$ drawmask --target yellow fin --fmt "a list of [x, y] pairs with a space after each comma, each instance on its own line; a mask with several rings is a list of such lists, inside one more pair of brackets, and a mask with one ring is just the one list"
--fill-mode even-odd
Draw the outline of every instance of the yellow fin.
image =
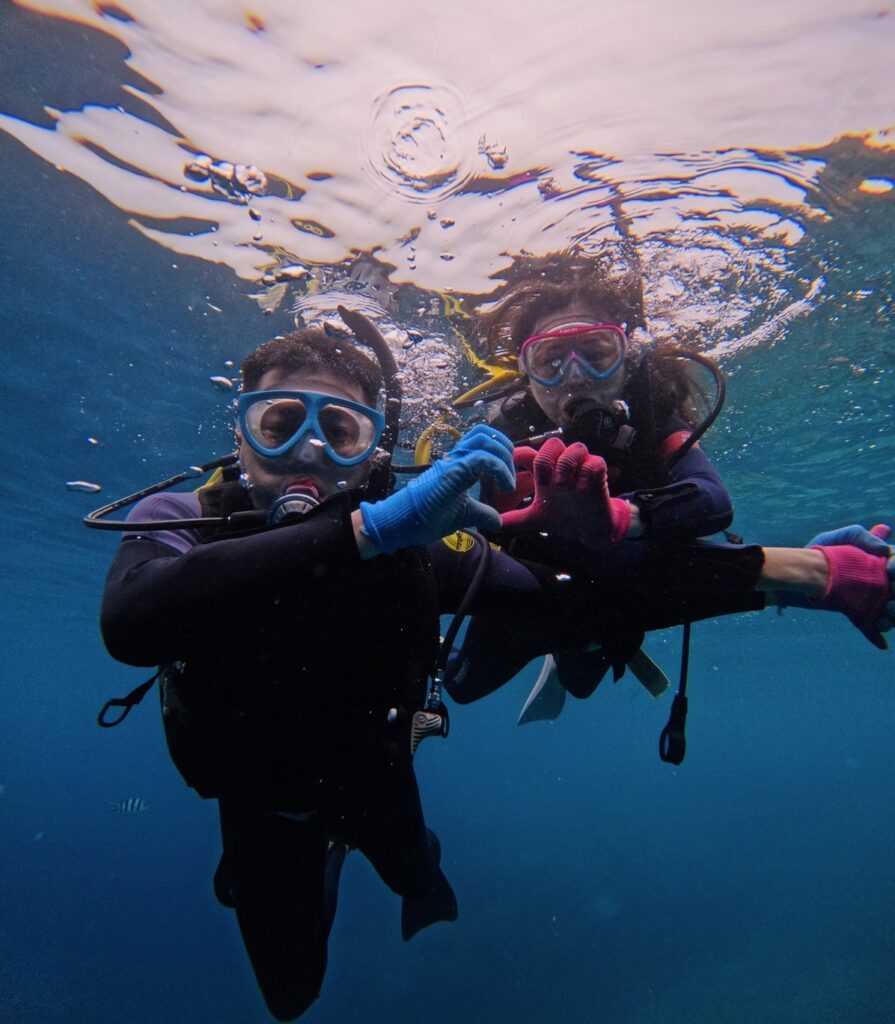
[[627, 666], [643, 686], [654, 697], [658, 698], [670, 686], [670, 681], [661, 668], [640, 648], [629, 661]]

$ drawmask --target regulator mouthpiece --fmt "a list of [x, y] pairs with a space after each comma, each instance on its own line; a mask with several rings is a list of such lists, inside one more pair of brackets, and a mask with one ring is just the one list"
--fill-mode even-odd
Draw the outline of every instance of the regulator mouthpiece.
[[586, 398], [570, 404], [565, 411], [567, 421], [563, 430], [564, 439], [569, 443], [581, 441], [593, 452], [598, 453], [609, 448], [628, 448], [633, 440], [635, 432], [628, 422], [629, 412], [627, 404], [620, 400], [613, 402], [609, 408], [603, 407]]
[[282, 523], [289, 517], [302, 517], [319, 505], [319, 501], [308, 493], [290, 493], [277, 498], [268, 509], [267, 516], [268, 525], [278, 525]]

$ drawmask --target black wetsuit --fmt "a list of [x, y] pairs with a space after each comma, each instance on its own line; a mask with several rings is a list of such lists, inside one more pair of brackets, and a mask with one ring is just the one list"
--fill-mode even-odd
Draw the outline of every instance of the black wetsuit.
[[[327, 906], [327, 850], [356, 846], [367, 856], [388, 886], [411, 902], [451, 896], [425, 827], [409, 749], [409, 718], [424, 698], [426, 677], [437, 653], [439, 613], [456, 610], [477, 565], [477, 549], [460, 552], [441, 542], [362, 562], [349, 519], [357, 498], [346, 494], [326, 502], [298, 523], [238, 536], [188, 529], [127, 535], [108, 574], [101, 624], [109, 653], [129, 665], [171, 665], [162, 680], [163, 709], [170, 754], [186, 779], [201, 795], [219, 799], [224, 854], [214, 885], [221, 901], [235, 906], [242, 934], [268, 1006], [279, 1019], [291, 1019], [306, 1009], [319, 992], [326, 964], [326, 940], [334, 906]], [[474, 614], [485, 616], [495, 668], [513, 674], [534, 656], [698, 618], [762, 606], [752, 589], [761, 565], [761, 550], [682, 544], [649, 558], [622, 578], [586, 570], [559, 574], [553, 566], [529, 565], [495, 551]], [[220, 511], [206, 496], [201, 509], [194, 494], [166, 494], [145, 500], [132, 512], [132, 521], [188, 518]]]
[[[235, 906], [246, 947], [271, 1013], [284, 1021], [298, 1016], [318, 995], [326, 964], [326, 940], [332, 912], [326, 907], [326, 856], [332, 840], [361, 849], [389, 887], [409, 900], [424, 900], [434, 891], [453, 899], [427, 836], [409, 749], [409, 717], [420, 705], [438, 644], [438, 603], [426, 548], [409, 548], [392, 556], [361, 561], [351, 527], [352, 498], [341, 496], [320, 506], [302, 522], [244, 536], [203, 538], [194, 530], [127, 535], [108, 574], [102, 610], [102, 630], [111, 655], [134, 665], [176, 665], [163, 680], [163, 705], [171, 754], [189, 783], [204, 796], [219, 799], [224, 854], [215, 887], [222, 900]], [[168, 495], [148, 499], [134, 509], [133, 520], [186, 518], [199, 512], [194, 495]]]

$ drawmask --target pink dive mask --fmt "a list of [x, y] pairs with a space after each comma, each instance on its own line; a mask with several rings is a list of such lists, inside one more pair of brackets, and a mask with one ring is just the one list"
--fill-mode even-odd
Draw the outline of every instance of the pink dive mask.
[[563, 380], [574, 362], [594, 379], [603, 380], [615, 375], [623, 365], [627, 351], [627, 338], [624, 328], [618, 324], [587, 324], [579, 322], [565, 325], [528, 337], [520, 348], [519, 357], [520, 368], [529, 378], [546, 387], [555, 386]]

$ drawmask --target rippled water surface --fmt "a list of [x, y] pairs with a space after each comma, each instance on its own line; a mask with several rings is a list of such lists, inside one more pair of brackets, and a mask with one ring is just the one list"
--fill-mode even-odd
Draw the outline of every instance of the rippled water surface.
[[[0, 2], [4, 404], [3, 575], [7, 593], [0, 757], [0, 1022], [265, 1020], [232, 918], [214, 903], [208, 881], [217, 856], [214, 812], [184, 789], [168, 764], [152, 707], [109, 736], [92, 725], [97, 706], [140, 680], [103, 654], [94, 620], [113, 541], [87, 534], [78, 519], [96, 504], [227, 450], [234, 366], [257, 343], [298, 323], [327, 321], [341, 301], [377, 318], [403, 366], [406, 444], [482, 373], [467, 365], [456, 336], [520, 257], [571, 248], [610, 254], [644, 275], [650, 334], [688, 342], [715, 356], [729, 377], [729, 404], [705, 442], [737, 500], [737, 529], [751, 538], [798, 544], [822, 527], [895, 516], [895, 309], [895, 7], [887, 3], [752, 0], [442, 4], [203, 0]], [[892, 656], [872, 651], [846, 623], [796, 614], [742, 618], [696, 627], [690, 753], [677, 772], [657, 763], [654, 743], [668, 710], [623, 682], [548, 727], [513, 725], [529, 677], [456, 717], [451, 742], [422, 754], [419, 774], [461, 904], [461, 921], [400, 944], [394, 903], [361, 860], [349, 861], [324, 994], [308, 1020], [710, 1022], [882, 1022], [895, 1018], [890, 737], [895, 723]], [[679, 637], [653, 637], [650, 651], [671, 670]], [[138, 814], [108, 811], [133, 796], [147, 804]], [[77, 480], [102, 486], [101, 498], [64, 485]]]

